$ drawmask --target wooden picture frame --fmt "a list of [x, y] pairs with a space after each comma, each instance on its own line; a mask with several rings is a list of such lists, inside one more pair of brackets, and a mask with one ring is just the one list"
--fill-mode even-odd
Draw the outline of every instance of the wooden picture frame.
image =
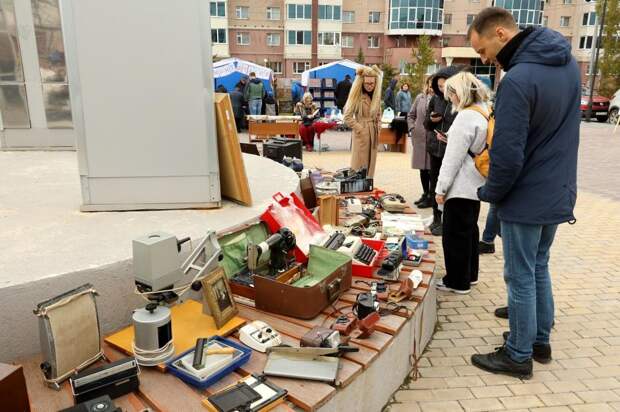
[[238, 309], [234, 300], [226, 274], [222, 268], [218, 268], [209, 274], [206, 278], [202, 280], [203, 290], [203, 297], [210, 310], [211, 315], [214, 319], [217, 330], [222, 327], [238, 313]]

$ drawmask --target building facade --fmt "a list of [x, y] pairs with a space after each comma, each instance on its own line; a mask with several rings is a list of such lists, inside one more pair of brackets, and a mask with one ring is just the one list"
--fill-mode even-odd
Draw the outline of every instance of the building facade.
[[467, 29], [478, 12], [488, 6], [504, 7], [512, 12], [520, 26], [547, 26], [563, 34], [572, 43], [573, 53], [581, 66], [583, 82], [587, 81], [595, 41], [596, 3], [591, 0], [386, 0], [225, 0], [211, 2], [211, 19], [215, 58], [237, 57], [271, 67], [278, 77], [297, 78], [304, 70], [343, 58], [355, 60], [362, 56], [365, 64], [388, 63], [403, 72], [406, 64], [411, 60], [411, 48], [416, 46], [419, 35], [431, 36], [431, 44], [435, 52], [435, 64], [428, 68], [429, 74], [441, 66], [458, 63], [471, 65], [475, 73], [488, 79], [492, 84], [495, 79], [495, 67], [482, 64], [466, 37]]

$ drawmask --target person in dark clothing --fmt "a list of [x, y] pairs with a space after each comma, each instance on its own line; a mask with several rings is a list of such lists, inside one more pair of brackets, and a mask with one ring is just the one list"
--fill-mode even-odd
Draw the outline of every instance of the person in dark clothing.
[[498, 63], [506, 73], [498, 88], [494, 110], [495, 120], [494, 140], [489, 153], [491, 161], [487, 182], [477, 190], [479, 199], [496, 205], [501, 228], [504, 258], [504, 277], [508, 293], [509, 332], [505, 336], [507, 342], [493, 353], [472, 355], [472, 363], [481, 369], [526, 379], [532, 377], [532, 359], [545, 363], [551, 362], [551, 348], [549, 339], [554, 317], [554, 305], [549, 266], [550, 250], [559, 224], [575, 221], [574, 212], [577, 190], [577, 167], [580, 121], [580, 70], [571, 52], [571, 45], [562, 34], [546, 28], [530, 28], [520, 31], [511, 13], [502, 8], [487, 8], [480, 12], [470, 27], [468, 35], [472, 45], [485, 63]]
[[433, 77], [432, 86], [434, 94], [431, 99], [427, 110], [426, 119], [424, 123], [426, 130], [430, 132], [427, 135], [426, 149], [430, 156], [430, 180], [429, 193], [433, 203], [433, 221], [430, 227], [432, 234], [436, 236], [440, 236], [442, 232], [441, 212], [435, 200], [435, 190], [445, 151], [447, 142], [447, 133], [456, 116], [453, 112], [451, 103], [446, 100], [444, 96], [444, 85], [446, 80], [459, 72], [462, 68], [459, 66], [450, 66], [439, 70]]
[[344, 79], [337, 84], [335, 93], [336, 99], [336, 104], [340, 111], [342, 112], [348, 98], [352, 84], [351, 80], [351, 76], [347, 74]]
[[240, 87], [236, 87], [229, 95], [230, 97], [236, 124], [237, 132], [241, 132], [241, 129], [245, 127], [245, 114], [243, 106], [245, 102], [243, 94], [239, 88]]
[[384, 102], [385, 108], [390, 108], [394, 111], [395, 111], [396, 99], [396, 94], [395, 92], [396, 86], [398, 82], [396, 78], [394, 78], [390, 80], [388, 87], [385, 92], [384, 97]]

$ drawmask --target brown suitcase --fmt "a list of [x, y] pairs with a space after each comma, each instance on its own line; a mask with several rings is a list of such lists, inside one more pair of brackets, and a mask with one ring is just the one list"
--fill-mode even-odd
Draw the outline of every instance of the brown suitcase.
[[[311, 319], [317, 316], [343, 293], [351, 287], [352, 279], [352, 262], [350, 257], [339, 252], [312, 245], [311, 244], [307, 268], [298, 266], [276, 278], [261, 276], [254, 276], [254, 287], [249, 287], [231, 282], [232, 293], [254, 300], [257, 309], [277, 314], [303, 319]], [[233, 277], [238, 271], [246, 269], [242, 264], [240, 253], [249, 241], [256, 243], [265, 239], [269, 234], [262, 222], [255, 225], [247, 226], [234, 233], [230, 233], [220, 238], [220, 242], [223, 252], [224, 258], [221, 264], [229, 278]], [[300, 276], [301, 270], [301, 278], [293, 281]]]

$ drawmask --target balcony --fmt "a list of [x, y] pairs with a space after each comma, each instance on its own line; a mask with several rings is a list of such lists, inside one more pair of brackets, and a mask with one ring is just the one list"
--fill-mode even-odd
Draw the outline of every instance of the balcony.
[[443, 21], [443, 14], [444, 0], [391, 0], [388, 27], [388, 35], [423, 35], [438, 36], [442, 35]]

